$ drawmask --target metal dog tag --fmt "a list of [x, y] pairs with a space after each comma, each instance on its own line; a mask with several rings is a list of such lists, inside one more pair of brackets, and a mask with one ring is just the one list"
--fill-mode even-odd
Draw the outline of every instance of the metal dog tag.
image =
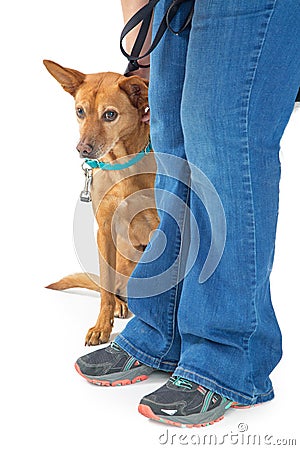
[[92, 201], [90, 190], [90, 188], [92, 181], [92, 168], [85, 168], [83, 163], [82, 168], [85, 174], [85, 183], [83, 191], [80, 194], [80, 200], [83, 202], [88, 202]]

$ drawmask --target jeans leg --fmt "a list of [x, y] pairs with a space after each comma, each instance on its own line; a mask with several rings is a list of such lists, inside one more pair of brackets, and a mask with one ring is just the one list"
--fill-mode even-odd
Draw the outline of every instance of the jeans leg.
[[[180, 119], [180, 109], [185, 70], [185, 61], [189, 35], [189, 28], [176, 39], [170, 31], [166, 32], [162, 40], [151, 56], [151, 69], [149, 95], [151, 115], [151, 138], [158, 166], [155, 186], [156, 202], [160, 218], [160, 224], [158, 230], [154, 232], [151, 241], [134, 271], [128, 285], [128, 299], [129, 307], [134, 316], [116, 340], [121, 347], [144, 363], [162, 370], [173, 371], [177, 365], [180, 355], [181, 344], [177, 326], [177, 310], [183, 282], [180, 282], [181, 266], [187, 246], [183, 249], [181, 236], [184, 228], [189, 191], [188, 183], [189, 171], [185, 158], [184, 143]], [[171, 5], [171, 0], [161, 0], [156, 8], [153, 29], [156, 30], [166, 10]], [[175, 28], [180, 26], [192, 4], [188, 2], [181, 7], [172, 24]], [[174, 165], [170, 168], [172, 157], [176, 159], [176, 170], [175, 177], [169, 175], [169, 169], [174, 172]]]
[[198, 0], [196, 5], [187, 54], [186, 75], [182, 101], [182, 121], [187, 159], [191, 164], [192, 188], [197, 185], [197, 168], [202, 170], [217, 190], [225, 212], [227, 231], [224, 253], [212, 276], [203, 283], [199, 283], [199, 275], [209, 247], [212, 233], [208, 217], [195, 193], [191, 191], [190, 206], [199, 223], [201, 244], [197, 261], [184, 280], [178, 313], [178, 323], [182, 344], [180, 361], [174, 374], [186, 377], [238, 402], [249, 404], [270, 400], [274, 395], [269, 375], [281, 358], [281, 334], [271, 303], [269, 279], [273, 260], [277, 218], [280, 171], [279, 152], [280, 140], [293, 108], [300, 79], [300, 0], [294, 0]]

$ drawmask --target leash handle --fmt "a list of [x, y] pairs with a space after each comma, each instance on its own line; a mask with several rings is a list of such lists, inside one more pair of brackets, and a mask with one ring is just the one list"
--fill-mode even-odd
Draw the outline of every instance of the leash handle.
[[[155, 36], [148, 50], [141, 56], [141, 52], [145, 41], [150, 28], [152, 18], [155, 7], [160, 0], [149, 0], [148, 4], [144, 5], [141, 9], [137, 11], [134, 15], [126, 24], [121, 32], [120, 41], [120, 48], [123, 55], [127, 58], [129, 62], [124, 75], [129, 76], [131, 72], [138, 70], [140, 68], [146, 68], [151, 65], [144, 65], [139, 63], [138, 60], [147, 57], [156, 48], [167, 29], [168, 29], [173, 33], [177, 35], [184, 31], [191, 22], [194, 10], [194, 1], [196, 0], [173, 0], [170, 6], [166, 12], [162, 20]], [[178, 30], [174, 30], [170, 24], [177, 12], [181, 4], [187, 1], [190, 1], [192, 4], [191, 8], [186, 18], [182, 27]], [[134, 29], [134, 28], [141, 23], [140, 29], [132, 49], [131, 54], [127, 53], [123, 46], [123, 42], [128, 33]]]

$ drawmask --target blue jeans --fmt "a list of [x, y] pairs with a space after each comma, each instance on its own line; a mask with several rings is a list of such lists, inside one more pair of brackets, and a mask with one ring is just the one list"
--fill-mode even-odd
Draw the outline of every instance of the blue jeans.
[[[282, 352], [280, 331], [271, 302], [269, 279], [273, 261], [277, 218], [280, 171], [279, 151], [281, 138], [292, 112], [300, 81], [300, 0], [196, 0], [192, 26], [177, 37], [168, 30], [152, 56], [150, 83], [151, 135], [157, 158], [156, 199], [161, 221], [128, 284], [129, 306], [134, 315], [116, 341], [122, 348], [145, 364], [187, 378], [235, 401], [248, 405], [272, 399], [274, 394], [269, 375], [280, 360]], [[213, 242], [225, 232], [225, 239], [221, 257], [212, 273], [205, 279], [199, 278]], [[209, 191], [198, 179], [206, 177], [217, 192], [226, 221], [226, 229], [221, 216], [214, 221], [218, 206], [211, 206]], [[190, 1], [181, 6], [172, 24], [175, 29], [180, 27], [190, 7]], [[155, 10], [154, 30], [159, 23], [171, 0], [161, 0]], [[158, 274], [167, 274], [168, 282], [165, 289], [159, 285]], [[145, 286], [144, 295], [137, 295], [137, 279], [140, 286]], [[149, 258], [157, 246], [157, 259]], [[156, 290], [150, 291], [151, 279]]]

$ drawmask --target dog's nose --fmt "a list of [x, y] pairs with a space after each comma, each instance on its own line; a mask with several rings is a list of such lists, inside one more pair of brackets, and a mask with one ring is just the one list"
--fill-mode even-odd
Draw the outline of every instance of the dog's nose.
[[92, 145], [87, 143], [82, 143], [84, 142], [80, 141], [76, 148], [77, 148], [78, 152], [79, 152], [81, 157], [85, 157], [89, 156], [92, 152], [93, 151], [93, 147]]

